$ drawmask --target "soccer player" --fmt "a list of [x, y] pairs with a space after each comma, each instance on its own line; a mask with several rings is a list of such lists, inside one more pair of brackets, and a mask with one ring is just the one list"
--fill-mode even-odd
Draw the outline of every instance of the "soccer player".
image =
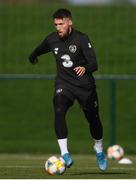
[[81, 32], [74, 29], [72, 21], [72, 16], [70, 11], [66, 9], [58, 9], [53, 15], [53, 19], [55, 27], [57, 31], [50, 34], [45, 38], [37, 48], [33, 51], [29, 57], [29, 61], [33, 64], [37, 63], [38, 59], [37, 57], [41, 55], [49, 52], [53, 53], [56, 60], [57, 72], [55, 83], [55, 90], [53, 102], [54, 102], [55, 123], [55, 130], [59, 147], [60, 147], [61, 155], [65, 161], [66, 167], [70, 167], [73, 163], [73, 159], [72, 159], [67, 146], [68, 134], [68, 130], [65, 117], [68, 110], [73, 104], [76, 99], [80, 105], [87, 120], [89, 125], [90, 134], [94, 140], [94, 148], [96, 155], [98, 165], [101, 170], [106, 170], [107, 166], [107, 160], [105, 155], [103, 151], [103, 128], [100, 119], [98, 109], [98, 99], [96, 89], [95, 81], [92, 75], [93, 72], [97, 70], [97, 65], [96, 56], [92, 44], [89, 39], [87, 35]]

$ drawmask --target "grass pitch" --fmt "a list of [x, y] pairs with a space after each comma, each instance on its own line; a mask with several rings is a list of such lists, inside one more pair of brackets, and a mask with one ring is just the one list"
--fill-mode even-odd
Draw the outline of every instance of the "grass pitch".
[[98, 168], [96, 163], [95, 156], [91, 155], [74, 155], [72, 156], [74, 160], [74, 164], [71, 168], [66, 170], [66, 171], [63, 175], [59, 175], [53, 176], [47, 174], [44, 168], [44, 164], [47, 158], [51, 156], [52, 155], [28, 155], [20, 154], [16, 155], [2, 154], [0, 156], [0, 178], [7, 178], [5, 179], [11, 178], [22, 179], [20, 178], [29, 179], [29, 178], [36, 179], [66, 179], [96, 179], [125, 179], [136, 178], [136, 156], [128, 156], [133, 162], [133, 164], [129, 165], [123, 165], [119, 164], [115, 161], [111, 160], [108, 162], [109, 166], [106, 172], [101, 172]]

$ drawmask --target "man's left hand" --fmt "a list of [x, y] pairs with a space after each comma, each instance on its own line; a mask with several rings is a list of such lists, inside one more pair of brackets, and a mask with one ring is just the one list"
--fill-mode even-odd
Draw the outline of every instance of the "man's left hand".
[[85, 67], [77, 66], [79, 67], [75, 67], [74, 70], [78, 76], [83, 76], [86, 70]]

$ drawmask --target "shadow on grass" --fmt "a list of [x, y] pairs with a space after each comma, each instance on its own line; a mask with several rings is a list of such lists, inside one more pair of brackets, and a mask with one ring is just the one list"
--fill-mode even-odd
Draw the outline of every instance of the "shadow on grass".
[[70, 175], [93, 175], [91, 174], [98, 175], [106, 175], [104, 176], [109, 175], [127, 175], [130, 173], [122, 172], [81, 172], [77, 173], [73, 173]]

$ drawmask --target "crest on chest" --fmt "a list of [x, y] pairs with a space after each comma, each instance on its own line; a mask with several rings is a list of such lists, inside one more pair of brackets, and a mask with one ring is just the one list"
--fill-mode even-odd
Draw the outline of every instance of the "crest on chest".
[[75, 53], [77, 49], [76, 45], [71, 45], [69, 46], [69, 50], [71, 53]]

